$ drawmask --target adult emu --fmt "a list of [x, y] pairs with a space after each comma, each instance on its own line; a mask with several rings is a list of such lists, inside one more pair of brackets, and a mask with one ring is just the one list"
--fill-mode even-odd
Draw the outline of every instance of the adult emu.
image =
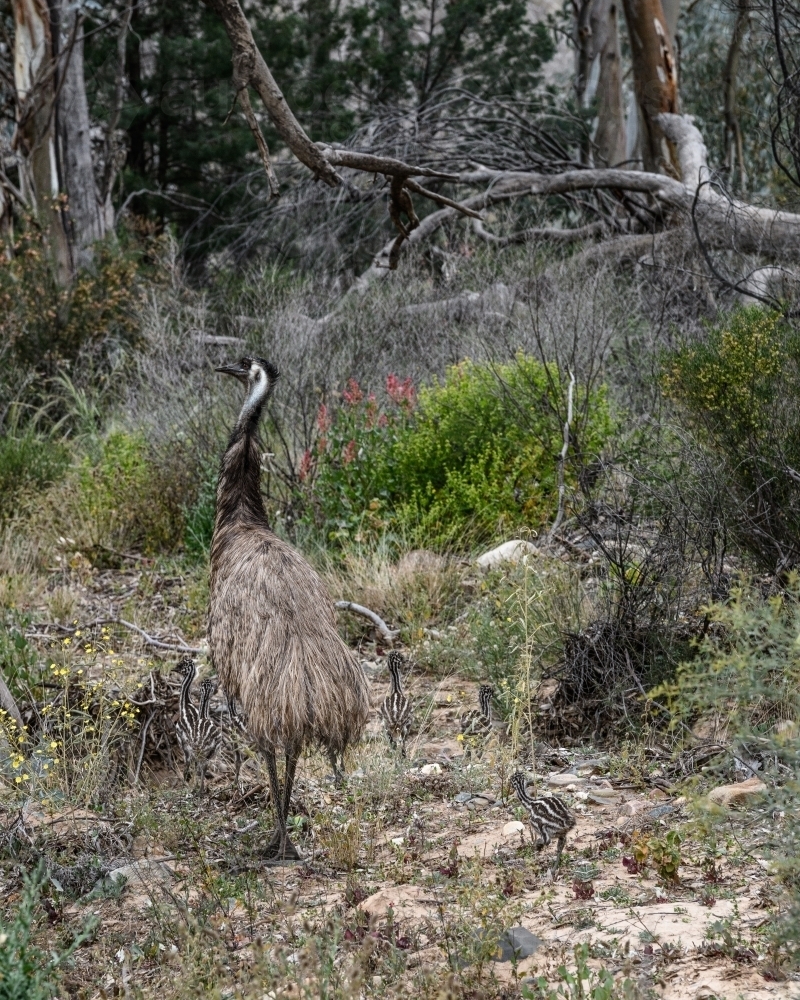
[[[247, 387], [247, 395], [221, 463], [216, 496], [216, 511], [210, 558], [209, 648], [211, 657], [226, 696], [239, 702], [248, 732], [265, 757], [278, 824], [268, 845], [268, 857], [297, 859], [299, 855], [287, 835], [287, 820], [296, 765], [303, 746], [311, 742], [323, 745], [332, 759], [343, 754], [348, 744], [360, 738], [369, 714], [369, 691], [364, 673], [336, 631], [334, 606], [319, 575], [293, 547], [276, 536], [269, 526], [260, 491], [261, 456], [257, 440], [258, 420], [279, 376], [276, 368], [264, 359], [248, 357], [215, 370], [234, 376]], [[285, 775], [282, 789], [278, 779], [276, 753], [285, 753]]]

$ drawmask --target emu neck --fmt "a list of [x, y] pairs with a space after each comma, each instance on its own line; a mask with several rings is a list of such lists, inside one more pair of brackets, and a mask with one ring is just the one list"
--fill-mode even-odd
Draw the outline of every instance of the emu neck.
[[223, 457], [217, 486], [215, 527], [219, 527], [227, 523], [241, 518], [258, 520], [263, 523], [267, 521], [260, 489], [261, 455], [254, 433], [237, 434], [238, 428], [232, 436], [231, 441]]
[[401, 693], [401, 683], [400, 678], [399, 671], [395, 669], [390, 671], [391, 681], [391, 691], [394, 693]]
[[222, 460], [217, 489], [216, 527], [240, 518], [253, 519], [266, 525], [267, 521], [260, 490], [261, 458], [256, 436], [258, 424], [267, 393], [265, 387], [255, 386], [248, 396], [242, 409]]

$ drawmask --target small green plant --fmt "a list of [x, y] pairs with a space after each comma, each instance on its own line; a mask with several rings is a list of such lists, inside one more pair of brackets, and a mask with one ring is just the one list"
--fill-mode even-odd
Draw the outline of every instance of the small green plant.
[[0, 439], [0, 524], [17, 513], [26, 495], [39, 491], [62, 477], [69, 463], [69, 452], [65, 445], [52, 435], [40, 433], [33, 424], [22, 427], [12, 421], [12, 425]]
[[596, 971], [589, 967], [588, 962], [590, 956], [588, 944], [575, 946], [575, 970], [570, 972], [564, 964], [558, 968], [559, 983], [553, 986], [543, 977], [539, 977], [533, 986], [523, 985], [522, 996], [526, 1000], [633, 1000], [639, 995], [636, 986], [628, 977], [619, 983], [615, 982], [613, 975], [604, 967]]
[[70, 944], [58, 951], [47, 951], [35, 942], [35, 918], [46, 877], [43, 861], [33, 872], [24, 876], [21, 900], [12, 919], [0, 921], [0, 1000], [45, 1000], [55, 995], [57, 987], [57, 974], [59, 969], [82, 943], [92, 936], [96, 925], [96, 919], [87, 923], [83, 930], [75, 936]]
[[650, 861], [662, 882], [666, 884], [673, 884], [678, 881], [678, 871], [682, 860], [681, 849], [681, 837], [678, 831], [670, 830], [663, 838], [657, 837], [651, 838], [649, 842], [649, 855]]

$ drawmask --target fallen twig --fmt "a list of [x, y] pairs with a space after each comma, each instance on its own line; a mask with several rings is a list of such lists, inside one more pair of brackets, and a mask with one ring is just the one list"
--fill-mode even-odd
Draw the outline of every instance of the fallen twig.
[[334, 604], [338, 610], [346, 610], [366, 618], [373, 624], [387, 642], [392, 643], [399, 635], [401, 631], [390, 629], [381, 617], [373, 611], [363, 606], [353, 602], [347, 601], [338, 601]]
[[[73, 634], [77, 631], [110, 624], [120, 625], [139, 634], [147, 644], [157, 648], [173, 652], [200, 654], [204, 651], [199, 648], [189, 646], [182, 640], [177, 640], [177, 645], [166, 643], [151, 636], [138, 626], [125, 620], [117, 618], [104, 618], [85, 623], [67, 626], [56, 623], [47, 622], [34, 624], [32, 629], [44, 629], [51, 628], [67, 633]], [[26, 637], [33, 638], [42, 638], [37, 632], [26, 633]]]

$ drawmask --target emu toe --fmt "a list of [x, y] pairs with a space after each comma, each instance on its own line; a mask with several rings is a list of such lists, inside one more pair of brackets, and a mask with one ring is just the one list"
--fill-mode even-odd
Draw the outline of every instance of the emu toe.
[[265, 855], [268, 860], [281, 861], [301, 861], [302, 857], [287, 835], [282, 841], [280, 830], [276, 828], [273, 832], [265, 851]]

